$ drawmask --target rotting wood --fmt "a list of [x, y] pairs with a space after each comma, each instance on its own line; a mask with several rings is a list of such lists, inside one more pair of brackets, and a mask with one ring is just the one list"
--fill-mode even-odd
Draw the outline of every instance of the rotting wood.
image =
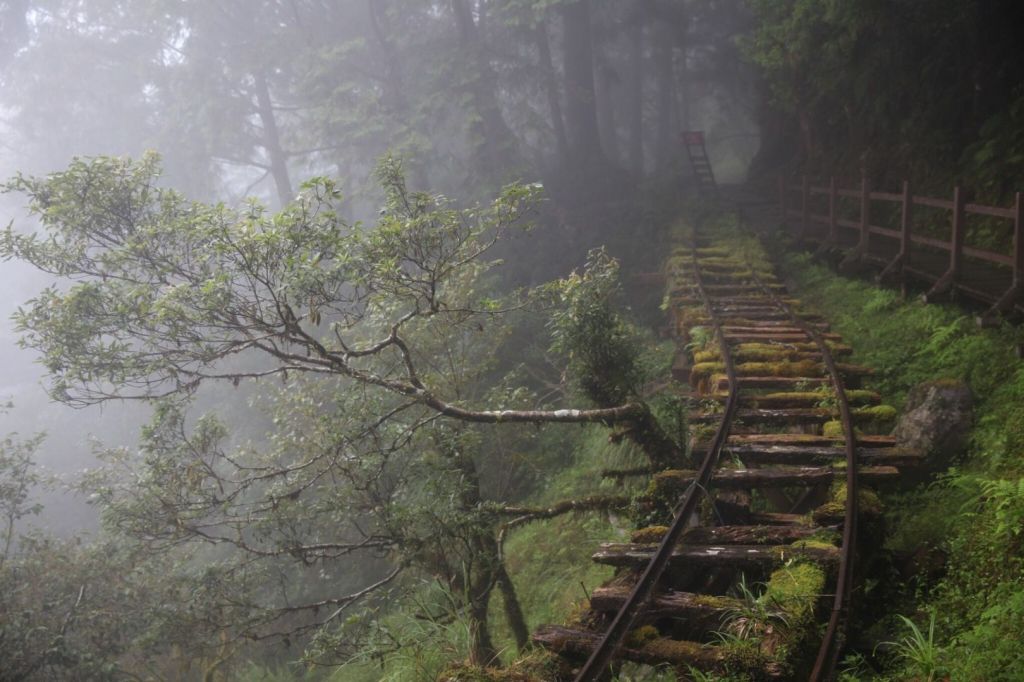
[[[761, 267], [734, 259], [735, 248], [699, 247], [674, 250], [666, 275], [672, 328], [679, 336], [680, 351], [673, 360], [672, 375], [678, 380], [690, 379], [692, 393], [678, 395], [690, 402], [692, 443], [691, 455], [706, 466], [722, 453], [722, 465], [706, 478], [685, 470], [657, 471], [651, 466], [602, 471], [602, 476], [620, 480], [656, 472], [646, 492], [635, 500], [634, 508], [651, 524], [672, 523], [672, 531], [660, 524], [636, 531], [632, 542], [603, 544], [593, 560], [621, 568], [613, 582], [595, 592], [587, 622], [599, 628], [616, 612], [605, 634], [545, 628], [535, 641], [564, 652], [576, 646], [575, 656], [588, 658], [575, 680], [593, 682], [614, 658], [678, 664], [669, 654], [654, 658], [647, 642], [658, 642], [657, 649], [710, 650], [718, 657], [731, 656], [726, 645], [709, 646], [717, 607], [712, 596], [728, 589], [742, 572], [782, 574], [789, 565], [818, 571], [817, 583], [802, 606], [808, 625], [813, 625], [813, 609], [831, 574], [842, 584], [849, 566], [857, 515], [846, 519], [851, 504], [839, 498], [851, 480], [894, 481], [902, 468], [918, 465], [921, 454], [896, 448], [892, 437], [864, 435], [852, 428], [854, 421], [873, 431], [895, 414], [875, 392], [860, 390], [860, 380], [873, 374], [869, 367], [833, 361], [853, 352], [820, 316], [794, 312], [798, 300], [785, 296], [783, 287]], [[757, 677], [777, 675], [794, 639], [780, 647], [768, 637], [755, 657], [738, 665]], [[829, 652], [839, 649], [835, 611], [829, 626]], [[656, 588], [651, 567], [662, 560], [670, 569]], [[692, 340], [707, 338], [709, 330], [715, 336], [702, 348], [690, 354]], [[714, 661], [690, 665], [709, 673], [718, 670]], [[702, 253], [713, 261], [702, 285]], [[734, 424], [722, 416], [741, 404]], [[868, 506], [868, 515], [877, 514], [880, 506], [876, 498]], [[631, 633], [632, 624], [656, 625]], [[714, 447], [706, 442], [717, 423]], [[725, 391], [733, 391], [736, 397], [724, 402]], [[809, 626], [803, 636], [813, 636], [817, 629]], [[861, 495], [852, 484], [854, 505]], [[690, 506], [680, 511], [680, 495]], [[684, 267], [672, 267], [690, 255]], [[681, 522], [697, 525], [678, 530]], [[840, 547], [833, 544], [842, 532]]]
[[[640, 647], [624, 646], [616, 652], [618, 658], [636, 662], [656, 665], [665, 663], [676, 666], [699, 666], [703, 668], [717, 668], [724, 660], [724, 653], [716, 647], [694, 642], [682, 642], [665, 638], [656, 638], [643, 643]], [[532, 638], [534, 642], [560, 654], [579, 659], [584, 658], [590, 654], [601, 638], [597, 633], [551, 625], [545, 625], [535, 632]]]
[[[801, 558], [824, 564], [835, 563], [839, 558], [839, 548], [833, 546], [759, 545], [723, 545], [699, 545], [679, 546], [673, 552], [669, 561], [669, 565], [705, 568], [722, 567], [763, 569], [782, 564], [788, 559]], [[601, 564], [615, 566], [634, 566], [646, 564], [654, 554], [654, 546], [647, 544], [623, 543], [609, 543], [601, 545], [599, 550], [592, 555], [592, 560]]]
[[[718, 469], [712, 478], [713, 486], [722, 489], [741, 489], [796, 486], [813, 486], [831, 483], [837, 474], [843, 476], [844, 472], [831, 466], [805, 467], [751, 468], [747, 469]], [[672, 484], [681, 488], [690, 484], [694, 479], [694, 472], [682, 470], [666, 470], [654, 475], [653, 486]], [[861, 477], [870, 480], [886, 480], [898, 477], [899, 470], [891, 466], [860, 466], [857, 471]]]

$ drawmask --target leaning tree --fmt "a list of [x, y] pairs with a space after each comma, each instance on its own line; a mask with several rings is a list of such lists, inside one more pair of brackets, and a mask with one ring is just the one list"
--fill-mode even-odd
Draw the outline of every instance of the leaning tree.
[[[341, 195], [332, 182], [319, 177], [305, 184], [297, 200], [275, 215], [253, 202], [240, 209], [192, 202], [158, 185], [159, 159], [149, 155], [138, 162], [107, 158], [75, 160], [67, 170], [43, 178], [17, 177], [6, 188], [26, 194], [42, 228], [36, 233], [3, 232], [0, 254], [28, 262], [57, 279], [15, 315], [25, 345], [39, 352], [55, 399], [76, 407], [120, 399], [154, 401], [157, 406], [138, 453], [113, 453], [131, 476], [96, 483], [107, 523], [157, 550], [198, 542], [210, 545], [220, 591], [206, 590], [223, 600], [232, 637], [286, 637], [341, 620], [344, 610], [396, 584], [410, 566], [439, 577], [461, 604], [473, 631], [472, 659], [485, 664], [496, 656], [485, 624], [489, 594], [500, 588], [513, 633], [525, 644], [526, 627], [501, 556], [500, 530], [561, 513], [627, 505], [623, 496], [592, 497], [535, 509], [508, 506], [482, 492], [477, 455], [494, 424], [603, 423], [637, 442], [657, 468], [680, 461], [680, 448], [659, 426], [645, 400], [629, 327], [611, 307], [616, 278], [615, 261], [596, 253], [584, 271], [552, 285], [513, 294], [496, 294], [494, 248], [509, 232], [526, 229], [539, 187], [511, 184], [489, 206], [458, 209], [443, 197], [408, 191], [399, 162], [388, 157], [377, 169], [385, 204], [373, 226], [345, 223], [336, 210]], [[590, 404], [581, 408], [536, 403], [525, 388], [498, 379], [495, 356], [511, 324], [537, 313], [545, 314]], [[271, 406], [273, 427], [260, 445], [230, 444], [226, 428], [212, 417], [190, 420], [187, 403], [205, 387], [253, 385]]]

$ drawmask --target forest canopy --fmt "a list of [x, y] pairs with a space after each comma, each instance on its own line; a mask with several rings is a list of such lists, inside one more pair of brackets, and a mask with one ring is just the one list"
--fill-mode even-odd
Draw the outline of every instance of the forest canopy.
[[[205, 679], [415, 680], [478, 674], [551, 676], [527, 641], [538, 622], [572, 621], [589, 589], [613, 574], [589, 563], [594, 546], [658, 515], [641, 501], [650, 471], [687, 467], [708, 429], [689, 423], [693, 390], [676, 382], [713, 334], [706, 327], [675, 346], [662, 314], [679, 292], [662, 290], [682, 215], [718, 226], [769, 213], [780, 176], [859, 179], [884, 192], [907, 183], [935, 197], [957, 184], [968, 202], [1009, 206], [1024, 185], [1024, 4], [1011, 0], [637, 0], [598, 3], [593, 0], [12, 0], [0, 3], [1, 204], [11, 216], [0, 238], [11, 330], [0, 333], [4, 437], [0, 441], [0, 680]], [[893, 548], [871, 589], [908, 569], [867, 638], [899, 642], [897, 607], [916, 629], [938, 621], [931, 672], [1020, 667], [1004, 636], [1022, 624], [1020, 377], [1011, 371], [1016, 330], [978, 331], [962, 308], [917, 309], [888, 295], [838, 283], [770, 232], [773, 251], [796, 284], [878, 365], [882, 398], [902, 400], [916, 382], [937, 375], [966, 378], [980, 405], [968, 455], [919, 489], [892, 496]], [[882, 647], [881, 675], [918, 675]], [[687, 139], [700, 139], [707, 168], [687, 157]], [[700, 172], [711, 179], [713, 201], [700, 196]], [[820, 408], [831, 399], [800, 391]]]

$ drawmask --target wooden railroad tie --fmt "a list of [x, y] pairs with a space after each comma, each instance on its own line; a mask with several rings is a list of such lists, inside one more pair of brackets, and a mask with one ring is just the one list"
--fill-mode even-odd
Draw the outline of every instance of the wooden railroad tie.
[[[856, 519], [869, 526], [881, 511], [876, 495], [858, 488], [848, 496], [848, 481], [882, 484], [900, 480], [902, 470], [920, 465], [923, 455], [898, 446], [893, 437], [877, 432], [888, 426], [895, 414], [876, 392], [858, 388], [872, 369], [844, 361], [853, 351], [820, 315], [797, 310], [799, 304], [764, 266], [734, 259], [732, 246], [701, 238], [695, 247], [674, 250], [675, 268], [666, 273], [673, 330], [680, 342], [671, 372], [675, 379], [689, 382], [693, 390], [681, 396], [690, 402], [691, 452], [695, 462], [713, 456], [718, 465], [705, 480], [696, 469], [651, 472], [648, 468], [605, 472], [612, 478], [652, 475], [650, 486], [635, 502], [640, 510], [685, 527], [675, 544], [662, 547], [667, 525], [636, 530], [632, 541], [603, 543], [592, 556], [594, 562], [617, 567], [615, 578], [594, 590], [580, 622], [568, 626], [544, 625], [533, 634], [533, 641], [560, 654], [575, 670], [576, 680], [596, 679], [606, 660], [675, 666], [682, 678], [692, 669], [719, 673], [744, 669], [768, 678], [825, 679], [830, 652], [841, 645], [840, 612], [828, 613], [825, 602], [844, 603], [835, 590], [849, 590]], [[647, 579], [656, 556], [664, 556], [664, 569], [649, 600], [633, 605], [631, 594], [643, 575]], [[807, 650], [807, 641], [819, 636], [822, 619], [828, 620], [828, 641], [822, 643], [818, 662], [788, 659], [787, 652]], [[708, 481], [700, 489], [701, 503], [689, 519], [673, 514], [679, 495], [691, 494], [699, 479]], [[686, 345], [697, 325], [715, 331], [715, 339], [703, 350]], [[616, 640], [604, 632], [612, 621], [628, 617], [631, 629]], [[749, 585], [764, 583], [764, 593], [752, 594]], [[724, 410], [735, 416], [731, 423], [722, 425]], [[854, 446], [846, 447], [846, 433], [855, 436]], [[848, 549], [840, 539], [840, 532], [852, 542]], [[758, 613], [770, 622], [755, 622]], [[859, 504], [855, 518], [846, 517]]]

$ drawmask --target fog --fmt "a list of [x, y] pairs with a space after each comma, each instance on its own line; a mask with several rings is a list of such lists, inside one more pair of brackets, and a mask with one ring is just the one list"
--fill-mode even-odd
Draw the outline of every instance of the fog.
[[[753, 19], [744, 2], [422, 0], [11, 0], [0, 4], [0, 176], [33, 178], [0, 196], [0, 217], [12, 226], [0, 266], [0, 398], [14, 406], [0, 416], [2, 434], [47, 434], [34, 459], [51, 483], [31, 492], [42, 513], [22, 512], [28, 503], [11, 492], [4, 508], [19, 534], [49, 533], [13, 543], [11, 576], [43, 575], [13, 609], [60, 631], [60, 661], [25, 644], [20, 666], [64, 674], [87, 680], [81, 650], [137, 679], [186, 679], [201, 665], [206, 679], [235, 679], [248, 664], [276, 667], [316, 641], [318, 659], [335, 665], [378, 636], [376, 616], [339, 618], [352, 605], [399, 613], [406, 598], [471, 620], [471, 659], [492, 648], [464, 594], [489, 592], [499, 584], [493, 519], [480, 523], [481, 508], [531, 499], [568, 460], [579, 432], [483, 428], [527, 407], [556, 422], [579, 400], [552, 345], [547, 295], [528, 289], [589, 266], [586, 283], [619, 266], [633, 321], [654, 326], [661, 295], [633, 275], [659, 268], [669, 217], [696, 192], [681, 132], [702, 130], [717, 180], [724, 187], [747, 182], [760, 147], [758, 117], [765, 95], [740, 44]], [[31, 590], [53, 595], [60, 608], [33, 612]], [[101, 448], [129, 453], [108, 470], [95, 454]], [[447, 426], [432, 414], [472, 413], [466, 423]], [[22, 307], [29, 313], [29, 332], [17, 332], [11, 317]], [[73, 620], [121, 628], [84, 635]], [[84, 471], [106, 471], [74, 493]], [[251, 238], [281, 259], [241, 247]], [[178, 402], [153, 410], [165, 392]], [[224, 430], [200, 416], [215, 412]], [[32, 215], [31, 201], [53, 213]]]
[[[550, 176], [557, 189], [573, 150], [556, 150], [560, 125], [552, 126], [545, 87], [559, 86], [559, 18], [510, 4], [457, 2], [451, 16], [447, 4], [422, 3], [410, 13], [400, 2], [179, 3], [162, 14], [133, 3], [23, 1], [0, 5], [2, 39], [3, 177], [59, 171], [75, 156], [162, 154], [165, 184], [198, 199], [236, 203], [249, 196], [276, 207], [304, 178], [317, 174], [336, 175], [350, 199], [346, 209], [351, 217], [372, 220], [376, 201], [370, 174], [375, 158], [390, 148], [406, 156], [416, 184], [466, 198], [476, 198], [505, 178]], [[639, 11], [633, 3], [595, 4], [592, 18], [602, 37], [594, 55], [602, 143], [614, 162], [659, 182], [659, 168], [685, 173], [683, 156], [664, 157], [662, 146], [684, 127], [706, 130], [710, 155], [722, 183], [742, 181], [757, 144], [754, 91], [732, 39], [745, 20], [739, 6], [686, 15], [669, 3]], [[48, 433], [38, 461], [55, 472], [66, 475], [93, 465], [91, 437], [109, 446], [132, 445], [148, 408], [117, 402], [77, 411], [49, 402], [35, 353], [17, 347], [18, 336], [7, 322], [0, 332], [0, 394], [13, 401], [16, 409], [2, 417], [4, 431]], [[478, 134], [514, 138], [474, 141], [476, 145], [516, 147], [513, 157], [469, 183], [474, 153], [455, 103], [414, 100], [441, 95], [443, 87], [459, 87], [463, 100], [482, 112]], [[10, 261], [2, 265], [3, 320], [50, 281], [26, 264]], [[45, 524], [60, 530], [91, 526], [91, 513], [67, 499], [49, 496]], [[21, 196], [5, 194], [0, 209], [19, 230], [33, 229]], [[459, 85], [461, 60], [481, 59], [494, 84], [482, 81]], [[632, 141], [626, 118], [629, 98], [640, 96], [643, 140]], [[537, 31], [555, 47], [554, 73], [543, 72], [548, 54], [535, 52]], [[414, 31], [406, 46], [394, 45], [387, 30]], [[625, 152], [628, 144], [641, 145], [641, 166]], [[506, 46], [480, 38], [485, 29]], [[264, 91], [273, 100], [271, 117], [265, 107]], [[667, 62], [674, 73], [657, 71]]]

